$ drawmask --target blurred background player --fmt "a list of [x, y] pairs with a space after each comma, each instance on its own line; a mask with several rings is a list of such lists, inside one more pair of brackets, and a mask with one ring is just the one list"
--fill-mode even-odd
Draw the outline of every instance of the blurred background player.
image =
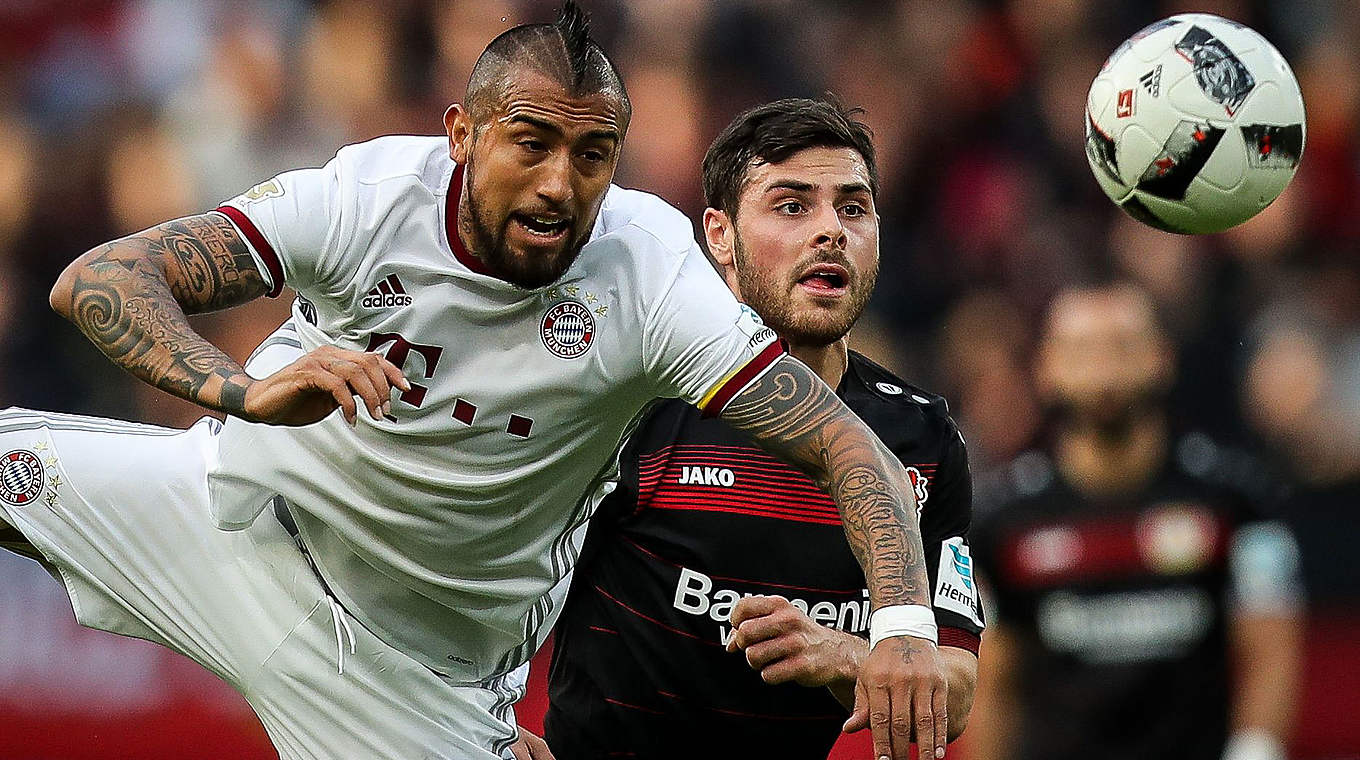
[[[856, 675], [868, 649], [865, 580], [845, 540], [834, 506], [810, 479], [745, 441], [735, 430], [683, 403], [663, 402], [640, 424], [623, 456], [623, 479], [594, 517], [555, 640], [545, 737], [558, 760], [610, 757], [744, 757], [825, 758], [846, 722]], [[791, 354], [811, 366], [899, 457], [914, 479], [948, 685], [950, 737], [963, 731], [971, 704], [982, 623], [967, 541], [972, 493], [964, 443], [942, 397], [917, 389], [847, 347], [847, 334], [862, 312], [878, 277], [877, 163], [867, 128], [832, 102], [790, 99], [759, 106], [738, 116], [711, 145], [704, 162], [704, 187], [709, 206], [702, 219], [709, 251], [733, 292], [787, 342]]]
[[1051, 444], [1015, 458], [992, 493], [981, 496], [976, 541], [996, 610], [980, 675], [979, 714], [971, 745], [977, 756], [997, 760], [1145, 759], [1166, 751], [1195, 760], [1283, 760], [1295, 710], [1303, 632], [1299, 552], [1291, 532], [1275, 515], [1282, 485], [1250, 457], [1197, 432], [1180, 430], [1165, 403], [1173, 372], [1171, 351], [1147, 295], [1128, 283], [1069, 289], [1056, 297], [1045, 324], [1037, 356], [1037, 384], [1057, 415]]

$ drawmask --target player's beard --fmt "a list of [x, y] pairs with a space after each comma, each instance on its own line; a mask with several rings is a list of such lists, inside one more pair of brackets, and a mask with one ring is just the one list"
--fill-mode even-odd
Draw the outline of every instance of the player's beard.
[[516, 253], [510, 250], [507, 239], [512, 216], [509, 212], [498, 224], [477, 204], [472, 164], [470, 160], [464, 168], [467, 191], [464, 201], [459, 208], [459, 229], [469, 233], [471, 253], [482, 261], [493, 275], [519, 287], [529, 290], [545, 287], [559, 280], [575, 260], [586, 241], [576, 236], [577, 223], [573, 222], [562, 248], [552, 256], [534, 256]]
[[[836, 309], [811, 307], [802, 311], [795, 309], [792, 294], [797, 282], [783, 280], [780, 274], [753, 265], [739, 232], [734, 236], [734, 253], [742, 300], [759, 314], [765, 324], [794, 345], [822, 346], [831, 344], [845, 336], [861, 315], [873, 290], [877, 275], [877, 262], [867, 271], [858, 271], [843, 254], [832, 253], [815, 260], [840, 264], [851, 274], [848, 291]], [[801, 261], [787, 276], [792, 277], [809, 266], [813, 261]]]

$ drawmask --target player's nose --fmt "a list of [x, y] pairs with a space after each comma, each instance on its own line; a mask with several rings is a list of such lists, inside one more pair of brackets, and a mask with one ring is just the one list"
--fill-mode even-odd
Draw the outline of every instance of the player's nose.
[[832, 247], [839, 250], [845, 250], [848, 244], [848, 240], [841, 217], [832, 204], [827, 204], [819, 207], [815, 216], [815, 232], [811, 243], [814, 248]]
[[570, 156], [563, 151], [554, 153], [551, 157], [541, 163], [537, 178], [536, 192], [542, 199], [551, 203], [554, 209], [563, 209], [572, 196], [571, 174], [572, 170]]

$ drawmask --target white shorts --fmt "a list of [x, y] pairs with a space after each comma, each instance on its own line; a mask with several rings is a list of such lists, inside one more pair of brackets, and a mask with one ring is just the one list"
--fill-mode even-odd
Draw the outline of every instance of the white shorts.
[[188, 431], [13, 408], [0, 412], [0, 518], [19, 530], [63, 581], [81, 625], [159, 642], [194, 659], [241, 692], [256, 712], [283, 760], [356, 758], [490, 760], [512, 757], [507, 748], [516, 736], [512, 704], [523, 692], [523, 672], [473, 686], [452, 684], [374, 636], [327, 595], [293, 538], [268, 512], [243, 531], [217, 530], [209, 517], [206, 473], [216, 454], [217, 420], [203, 419]]

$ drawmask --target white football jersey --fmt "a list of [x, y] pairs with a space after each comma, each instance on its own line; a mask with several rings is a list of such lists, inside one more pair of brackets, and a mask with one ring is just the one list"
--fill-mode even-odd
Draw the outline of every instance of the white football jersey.
[[273, 335], [247, 370], [259, 377], [324, 344], [383, 353], [406, 373], [413, 389], [393, 392], [391, 414], [375, 422], [361, 406], [355, 427], [336, 412], [315, 425], [287, 428], [228, 419], [210, 477], [214, 515], [225, 529], [247, 526], [276, 493], [287, 500], [321, 575], [354, 617], [431, 668], [459, 680], [480, 681], [513, 668], [533, 656], [559, 612], [592, 510], [614, 487], [619, 445], [646, 406], [657, 397], [679, 397], [715, 412], [784, 353], [774, 334], [734, 298], [698, 248], [688, 218], [653, 195], [611, 186], [587, 245], [558, 283], [528, 291], [489, 276], [458, 240], [455, 221], [463, 174], [442, 137], [386, 137], [344, 148], [323, 168], [285, 172], [219, 207], [248, 241], [276, 296], [285, 283], [298, 291], [292, 318]]

